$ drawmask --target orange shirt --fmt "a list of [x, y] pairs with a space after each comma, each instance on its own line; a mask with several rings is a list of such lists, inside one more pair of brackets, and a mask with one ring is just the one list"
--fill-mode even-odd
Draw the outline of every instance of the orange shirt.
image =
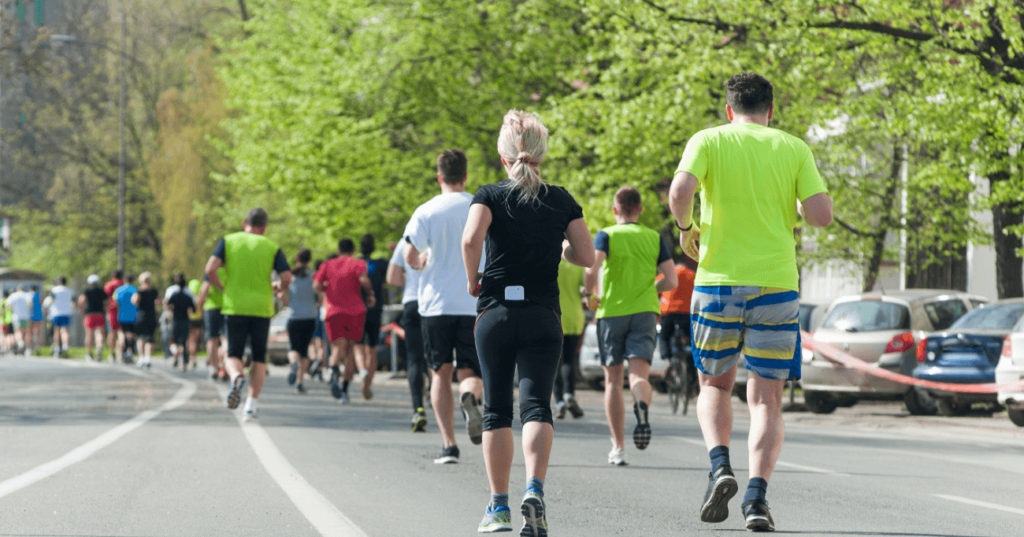
[[689, 313], [690, 309], [691, 299], [694, 286], [695, 273], [689, 269], [684, 265], [677, 265], [676, 270], [678, 281], [678, 285], [674, 290], [662, 293], [659, 298], [661, 314], [674, 313]]

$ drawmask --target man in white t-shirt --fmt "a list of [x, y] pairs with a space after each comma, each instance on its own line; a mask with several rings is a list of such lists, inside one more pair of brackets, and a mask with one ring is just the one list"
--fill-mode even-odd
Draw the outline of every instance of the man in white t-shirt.
[[18, 351], [30, 355], [30, 350], [31, 336], [29, 331], [32, 314], [32, 294], [28, 292], [28, 286], [22, 284], [15, 293], [11, 294], [8, 300], [8, 304], [12, 307], [13, 313], [13, 323], [15, 330]]
[[[467, 431], [473, 444], [481, 444], [483, 425], [479, 405], [483, 388], [474, 335], [476, 315], [476, 300], [466, 290], [461, 247], [462, 236], [473, 196], [465, 192], [467, 165], [465, 154], [460, 150], [445, 150], [438, 158], [438, 181], [442, 193], [417, 208], [406, 227], [404, 238], [408, 245], [403, 255], [408, 267], [420, 272], [418, 292], [418, 311], [422, 320], [425, 361], [432, 374], [431, 401], [444, 441], [443, 450], [434, 462], [438, 464], [458, 463], [459, 453], [454, 433], [453, 402], [451, 382], [453, 367], [457, 373], [461, 404], [467, 423]], [[481, 271], [485, 260], [481, 258]]]
[[50, 294], [53, 300], [50, 310], [50, 314], [54, 330], [53, 346], [55, 355], [64, 358], [68, 358], [69, 336], [69, 328], [73, 311], [73, 291], [66, 286], [66, 277], [59, 276], [56, 281], [57, 285], [51, 288]]

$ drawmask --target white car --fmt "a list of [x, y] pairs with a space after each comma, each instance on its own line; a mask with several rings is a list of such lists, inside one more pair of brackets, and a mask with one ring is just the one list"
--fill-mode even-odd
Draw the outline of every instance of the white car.
[[[1001, 355], [995, 370], [995, 379], [997, 383], [1009, 383], [1018, 382], [1024, 379], [1024, 317], [1015, 326], [1012, 333], [1005, 337]], [[1024, 390], [1009, 392], [999, 392], [997, 396], [998, 402], [1006, 407], [1011, 421], [1019, 427], [1024, 427]]]

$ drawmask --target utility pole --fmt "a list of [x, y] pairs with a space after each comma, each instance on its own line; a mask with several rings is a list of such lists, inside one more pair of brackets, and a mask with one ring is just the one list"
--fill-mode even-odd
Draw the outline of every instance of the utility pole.
[[125, 143], [125, 110], [126, 90], [125, 69], [124, 65], [126, 50], [126, 21], [125, 12], [121, 8], [121, 51], [119, 64], [120, 68], [120, 145], [118, 201], [119, 205], [118, 226], [118, 266], [121, 271], [125, 271], [125, 200], [126, 194], [125, 171], [126, 152]]

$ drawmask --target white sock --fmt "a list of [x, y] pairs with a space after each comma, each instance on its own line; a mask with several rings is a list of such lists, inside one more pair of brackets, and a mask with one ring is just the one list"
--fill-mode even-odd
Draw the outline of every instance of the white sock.
[[256, 404], [257, 400], [252, 397], [247, 397], [244, 409], [245, 412], [256, 412]]

